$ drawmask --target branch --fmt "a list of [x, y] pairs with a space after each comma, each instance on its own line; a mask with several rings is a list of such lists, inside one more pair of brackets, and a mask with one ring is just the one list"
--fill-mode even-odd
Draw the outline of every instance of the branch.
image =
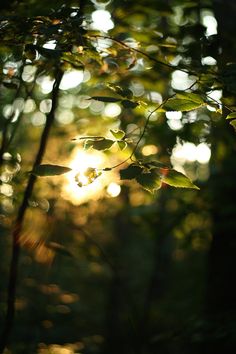
[[127, 49], [131, 52], [134, 52], [142, 55], [143, 56], [156, 63], [169, 68], [173, 70], [178, 70], [184, 72], [188, 74], [197, 76], [198, 75], [194, 72], [183, 68], [176, 65], [176, 66], [162, 61], [157, 59], [142, 51], [138, 49], [130, 47], [129, 45], [124, 42], [120, 40], [109, 36], [97, 35], [89, 35], [87, 36], [89, 39], [94, 38], [99, 38], [112, 40], [114, 42]]

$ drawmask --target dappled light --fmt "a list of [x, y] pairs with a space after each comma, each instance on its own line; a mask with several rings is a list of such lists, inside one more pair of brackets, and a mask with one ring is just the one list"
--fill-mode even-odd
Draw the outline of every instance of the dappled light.
[[111, 14], [108, 11], [104, 10], [100, 9], [102, 10], [97, 10], [92, 13], [92, 27], [93, 29], [102, 31], [106, 32], [110, 30], [114, 27], [114, 24], [111, 18]]
[[236, 210], [234, 197], [236, 193], [236, 143], [236, 40], [236, 7], [232, 0], [149, 0], [91, 0], [73, 1], [22, 0], [1, 2], [0, 7], [0, 258], [1, 277], [0, 286], [0, 354], [232, 354], [236, 352], [236, 292], [234, 288], [236, 261]]

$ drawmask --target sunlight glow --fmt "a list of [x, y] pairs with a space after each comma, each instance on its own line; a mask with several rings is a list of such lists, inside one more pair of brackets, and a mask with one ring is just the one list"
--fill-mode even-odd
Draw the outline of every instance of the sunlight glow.
[[59, 88], [62, 90], [66, 90], [71, 89], [76, 87], [83, 81], [84, 75], [83, 71], [73, 70], [69, 71], [64, 73], [64, 74]]
[[190, 78], [188, 74], [179, 70], [177, 70], [173, 72], [172, 76], [172, 80], [171, 85], [173, 89], [180, 90], [185, 90], [188, 88], [193, 84], [195, 80], [191, 78]]
[[[220, 102], [220, 100], [222, 96], [222, 91], [220, 90], [212, 90], [214, 91], [207, 92], [208, 97], [212, 99], [213, 103], [219, 103], [219, 107], [222, 108], [222, 106]], [[207, 105], [207, 109], [210, 111], [216, 111], [216, 108], [215, 108], [211, 106]]]
[[55, 80], [49, 76], [41, 76], [36, 79], [36, 83], [40, 85], [41, 86], [41, 90], [43, 94], [47, 94], [51, 92], [53, 88], [53, 85]]
[[112, 117], [112, 118], [117, 116], [121, 113], [121, 109], [119, 105], [115, 103], [108, 103], [105, 107], [104, 111], [104, 115], [108, 117]]
[[206, 56], [208, 57], [203, 57], [201, 61], [202, 65], [210, 65], [210, 66], [212, 65], [216, 65], [217, 63], [217, 61], [211, 56]]
[[116, 197], [120, 194], [121, 190], [120, 184], [119, 186], [117, 183], [112, 182], [112, 183], [109, 184], [107, 188], [107, 193], [112, 197]]
[[203, 25], [207, 28], [206, 31], [206, 35], [209, 36], [217, 34], [217, 22], [214, 16], [209, 14], [208, 16], [208, 14], [203, 17]]
[[[106, 186], [110, 185], [114, 180], [116, 176], [115, 172], [103, 172], [100, 176], [101, 169], [110, 164], [107, 157], [104, 153], [95, 151], [92, 152], [83, 150], [78, 148], [73, 155], [71, 160], [68, 165], [73, 170], [65, 175], [65, 183], [62, 192], [62, 197], [76, 205], [81, 204], [90, 200], [96, 200], [100, 198], [105, 195], [105, 190]], [[115, 196], [111, 193], [115, 193], [114, 186], [110, 188], [110, 194], [108, 190], [108, 192], [111, 196]], [[89, 183], [92, 179], [93, 183]], [[116, 194], [118, 192], [116, 187]], [[78, 186], [82, 184], [82, 187]]]
[[211, 155], [211, 151], [209, 146], [205, 143], [200, 143], [200, 144], [196, 146], [195, 144], [188, 142], [184, 142], [183, 144], [177, 143], [172, 152], [171, 160], [173, 165], [177, 164], [178, 165], [182, 165], [187, 162], [194, 162], [196, 161], [202, 164], [205, 164], [209, 162]]
[[43, 45], [43, 48], [50, 49], [52, 50], [56, 48], [56, 41], [52, 40], [47, 42]]
[[158, 151], [158, 149], [156, 145], [145, 145], [142, 149], [142, 154], [145, 156], [153, 155], [157, 153]]
[[96, 30], [100, 30], [106, 32], [113, 28], [114, 28], [114, 24], [112, 20], [111, 19], [111, 13], [105, 10], [97, 10], [92, 13], [92, 18], [93, 22], [92, 24], [92, 28]]
[[181, 119], [182, 117], [182, 112], [176, 111], [170, 111], [172, 112], [167, 112], [165, 113], [167, 118], [167, 123], [172, 130], [180, 130], [183, 126]]

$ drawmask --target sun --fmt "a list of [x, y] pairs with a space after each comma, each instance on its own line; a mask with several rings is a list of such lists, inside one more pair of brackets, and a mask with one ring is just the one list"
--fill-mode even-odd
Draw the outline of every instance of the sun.
[[93, 151], [92, 152], [83, 150], [81, 148], [77, 148], [73, 154], [68, 164], [72, 171], [66, 174], [61, 194], [64, 199], [71, 201], [75, 206], [89, 201], [90, 200], [96, 200], [105, 196], [115, 197], [119, 195], [120, 191], [120, 185], [115, 182], [119, 179], [116, 171], [105, 172], [101, 170], [109, 165], [109, 160], [106, 154], [101, 152]]

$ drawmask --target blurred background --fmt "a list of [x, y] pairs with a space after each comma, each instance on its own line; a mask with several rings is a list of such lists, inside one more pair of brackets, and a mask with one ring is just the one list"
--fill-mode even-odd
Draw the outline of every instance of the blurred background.
[[[12, 247], [12, 230], [38, 150], [41, 135], [52, 107], [55, 78], [59, 57], [63, 73], [59, 88], [54, 122], [47, 143], [43, 163], [70, 167], [71, 171], [60, 176], [37, 178], [22, 224], [14, 322], [5, 354], [121, 354], [181, 354], [234, 352], [236, 339], [235, 240], [236, 225], [234, 200], [236, 171], [235, 160], [235, 128], [225, 120], [229, 106], [235, 108], [236, 78], [235, 57], [236, 7], [233, 1], [214, 0], [124, 1], [113, 0], [61, 1], [22, 1], [1, 2], [0, 33], [1, 88], [0, 97], [0, 123], [1, 135], [0, 158], [0, 253], [0, 328], [4, 328]], [[158, 110], [151, 115], [149, 124], [134, 156], [139, 159], [158, 160], [189, 176], [201, 189], [197, 190], [172, 188], [166, 185], [154, 193], [150, 193], [133, 181], [120, 181], [119, 172], [126, 164], [102, 173], [90, 184], [79, 187], [80, 180], [87, 168], [108, 169], [128, 159], [142, 133], [148, 114], [175, 92], [188, 89], [191, 85], [203, 95], [208, 104], [197, 110], [182, 112]], [[111, 129], [122, 129], [125, 133], [127, 146], [123, 151], [116, 143], [108, 150], [84, 149], [82, 136], [103, 136], [111, 140]], [[118, 97], [119, 90], [128, 89], [135, 105], [90, 99], [94, 96]]]

